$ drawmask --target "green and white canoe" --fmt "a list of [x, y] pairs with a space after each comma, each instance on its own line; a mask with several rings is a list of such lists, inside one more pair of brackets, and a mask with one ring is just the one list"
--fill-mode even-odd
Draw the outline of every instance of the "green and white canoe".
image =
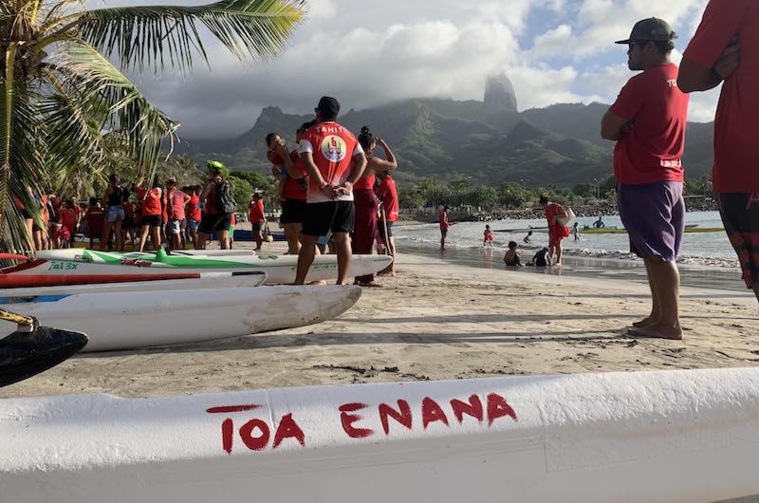
[[[155, 253], [126, 252], [125, 253], [75, 249], [42, 251], [37, 254], [38, 258], [52, 260], [97, 263], [112, 265], [139, 266], [155, 268], [183, 269], [188, 268], [215, 271], [233, 271], [237, 269], [259, 270], [267, 274], [266, 284], [279, 284], [292, 283], [295, 279], [298, 257], [294, 255], [283, 255], [271, 254], [218, 256], [198, 255], [182, 255], [168, 254], [162, 249]], [[347, 277], [360, 276], [379, 272], [392, 263], [392, 257], [387, 255], [353, 255]], [[337, 279], [337, 259], [335, 255], [317, 255], [307, 277], [307, 281], [332, 280]]]

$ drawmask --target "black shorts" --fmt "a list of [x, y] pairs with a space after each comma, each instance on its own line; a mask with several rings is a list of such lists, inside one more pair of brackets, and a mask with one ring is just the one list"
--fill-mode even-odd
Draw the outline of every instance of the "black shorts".
[[261, 231], [262, 231], [263, 225], [263, 223], [259, 221], [260, 222], [254, 222], [250, 225], [252, 225], [252, 232], [257, 233]]
[[121, 225], [122, 230], [131, 229], [135, 228], [135, 223], [133, 217], [126, 217], [122, 222], [122, 227]]
[[347, 233], [353, 232], [355, 216], [355, 206], [353, 201], [331, 201], [319, 203], [307, 203], [307, 210], [304, 216], [302, 234], [312, 236], [321, 236], [326, 235], [329, 231]]
[[287, 199], [282, 202], [282, 212], [279, 220], [280, 224], [284, 224], [303, 223], [305, 214], [307, 210], [307, 204], [305, 200]]
[[162, 215], [148, 215], [142, 217], [140, 221], [140, 226], [161, 227], [162, 225]]
[[207, 214], [203, 215], [197, 231], [206, 234], [211, 234], [215, 231], [229, 231], [231, 224], [231, 213], [220, 213], [216, 214]]
[[[384, 241], [388, 237], [392, 237], [393, 235], [392, 228], [393, 226], [393, 222], [387, 222], [386, 224], [379, 220], [377, 224], [380, 235]], [[387, 236], [385, 236], [385, 227], [387, 230]]]

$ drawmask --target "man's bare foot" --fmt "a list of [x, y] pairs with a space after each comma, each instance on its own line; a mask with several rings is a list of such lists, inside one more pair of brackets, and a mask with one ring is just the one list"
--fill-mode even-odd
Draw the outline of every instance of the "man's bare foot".
[[682, 331], [681, 327], [668, 327], [659, 323], [655, 323], [655, 324], [644, 327], [632, 329], [628, 330], [628, 335], [638, 338], [655, 338], [671, 340], [682, 340]]
[[642, 328], [650, 326], [656, 324], [657, 322], [653, 317], [649, 316], [639, 321], [635, 322], [632, 323], [632, 326], [636, 328]]

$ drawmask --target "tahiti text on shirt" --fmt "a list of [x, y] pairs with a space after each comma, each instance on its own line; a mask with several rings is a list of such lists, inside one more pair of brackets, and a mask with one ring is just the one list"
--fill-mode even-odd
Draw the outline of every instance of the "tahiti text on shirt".
[[661, 167], [670, 168], [681, 168], [682, 164], [681, 160], [677, 159], [675, 160], [662, 160], [660, 161], [660, 165]]
[[317, 132], [322, 133], [342, 133], [346, 130], [341, 126], [317, 126]]

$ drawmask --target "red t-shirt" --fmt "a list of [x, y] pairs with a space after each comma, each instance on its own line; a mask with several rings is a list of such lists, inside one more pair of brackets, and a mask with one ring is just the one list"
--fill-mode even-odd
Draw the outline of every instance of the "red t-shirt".
[[182, 220], [186, 217], [185, 210], [185, 193], [178, 189], [168, 190], [168, 206], [170, 210], [170, 215], [172, 220]]
[[714, 126], [714, 144], [715, 156], [713, 170], [713, 184], [716, 192], [759, 192], [759, 150], [756, 146], [759, 134], [759, 3], [754, 0], [710, 0], [699, 26], [682, 57], [705, 68], [712, 68], [733, 37], [737, 36], [741, 43], [740, 62], [735, 72], [723, 83]]
[[59, 212], [61, 220], [61, 224], [67, 228], [72, 235], [75, 233], [76, 223], [77, 214], [75, 210], [67, 207], [62, 207]]
[[681, 161], [684, 150], [687, 113], [689, 97], [680, 91], [676, 82], [678, 71], [677, 66], [670, 63], [651, 68], [631, 78], [621, 91], [616, 101], [610, 108], [611, 113], [632, 122], [632, 129], [620, 137], [614, 149], [614, 168], [616, 180], [621, 184], [638, 185], [666, 181], [683, 182], [683, 168]]
[[200, 203], [199, 196], [193, 194], [187, 204], [186, 211], [187, 218], [194, 221], [199, 222], [202, 217], [202, 213], [200, 207]]
[[354, 184], [354, 189], [367, 190], [373, 189], [376, 179], [375, 175], [373, 170], [367, 169], [363, 176], [357, 180], [355, 186]]
[[[284, 183], [283, 194], [283, 199], [289, 199], [305, 201], [307, 198], [308, 177], [297, 179], [287, 176]], [[306, 173], [303, 162], [299, 157], [297, 151], [293, 150], [290, 155], [296, 169], [300, 170], [301, 172]]]
[[252, 223], [259, 222], [264, 220], [264, 206], [263, 201], [259, 199], [259, 200], [251, 202], [249, 206], [249, 221]]
[[[323, 122], [310, 128], [302, 135], [299, 150], [300, 156], [308, 153], [312, 154], [313, 161], [325, 182], [333, 186], [340, 186], [349, 179], [352, 171], [354, 155], [363, 154], [363, 150], [355, 137], [349, 130], [334, 122]], [[307, 202], [312, 203], [332, 201], [320, 190], [316, 180], [309, 180]], [[341, 195], [336, 199], [346, 201], [353, 201], [353, 193], [349, 195]]]
[[159, 187], [153, 188], [149, 190], [139, 187], [137, 189], [138, 198], [141, 200], [141, 208], [140, 213], [141, 217], [150, 216], [162, 215], [161, 201], [162, 193], [162, 189]]
[[399, 205], [396, 187], [394, 180], [389, 175], [382, 181], [381, 181], [377, 189], [377, 196], [383, 201], [384, 213], [388, 222], [396, 222], [399, 217]]
[[555, 217], [559, 214], [559, 205], [555, 203], [550, 203], [543, 209], [548, 223], [549, 231], [549, 235], [555, 238], [561, 238], [569, 236], [571, 232], [570, 228], [555, 221]]
[[105, 211], [103, 208], [93, 207], [89, 207], [86, 213], [86, 217], [87, 223], [89, 228], [90, 236], [99, 237], [101, 236], [103, 229], [103, 225], [105, 218]]

